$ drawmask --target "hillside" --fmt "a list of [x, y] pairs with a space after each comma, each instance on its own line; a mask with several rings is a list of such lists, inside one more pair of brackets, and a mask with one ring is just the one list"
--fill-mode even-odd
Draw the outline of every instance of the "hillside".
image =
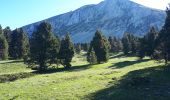
[[32, 99], [41, 100], [83, 100], [81, 99], [90, 100], [126, 100], [170, 100], [170, 81], [169, 76], [170, 78], [169, 68], [164, 66], [160, 63], [158, 63], [147, 58], [143, 60], [139, 60], [135, 57], [126, 57], [122, 55], [116, 55], [112, 56], [108, 63], [97, 65], [89, 65], [85, 62], [85, 58], [81, 55], [76, 55], [72, 63], [74, 66], [69, 70], [64, 70], [62, 67], [56, 70], [50, 71], [44, 74], [39, 74], [34, 72], [30, 72], [31, 70], [25, 68], [26, 66], [20, 61], [0, 61], [0, 80], [2, 81], [3, 77], [1, 76], [11, 74], [13, 77], [17, 75], [22, 73], [24, 76], [24, 73], [28, 75], [19, 79], [15, 78], [15, 79], [4, 83], [0, 83], [0, 88], [4, 91], [0, 91], [0, 100], [22, 100], [26, 98], [32, 100]]
[[[90, 5], [84, 6], [74, 11], [52, 17], [44, 20], [48, 22], [52, 25], [54, 33], [57, 34], [62, 37], [64, 35], [68, 32], [70, 32], [74, 42], [76, 43], [79, 42], [89, 42], [92, 38], [96, 30], [99, 29], [104, 32], [106, 36], [110, 36], [113, 35], [118, 37], [122, 36], [124, 32], [129, 32], [139, 36], [143, 36], [149, 29], [151, 26], [155, 26], [156, 28], [160, 29], [164, 23], [165, 17], [165, 12], [160, 10], [153, 9], [140, 5], [129, 0], [106, 0], [96, 5]], [[34, 31], [36, 27], [41, 21], [36, 23], [35, 23], [22, 27], [24, 30], [30, 34]]]

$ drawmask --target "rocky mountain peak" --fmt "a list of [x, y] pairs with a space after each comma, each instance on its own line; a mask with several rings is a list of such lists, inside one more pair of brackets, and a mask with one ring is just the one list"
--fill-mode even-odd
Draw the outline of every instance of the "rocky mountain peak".
[[[156, 28], [160, 29], [164, 23], [165, 17], [165, 12], [160, 10], [153, 9], [140, 5], [129, 0], [105, 0], [100, 3], [96, 5], [87, 5], [80, 8], [74, 11], [52, 17], [45, 20], [48, 21], [52, 25], [54, 33], [60, 35], [58, 36], [62, 36], [66, 34], [64, 33], [70, 32], [74, 42], [89, 42], [92, 38], [96, 30], [96, 29], [100, 29], [106, 36], [116, 36], [121, 37], [125, 31], [126, 32], [132, 33], [139, 36], [143, 36], [149, 29], [151, 26], [155, 26]], [[36, 27], [41, 21], [36, 23], [28, 25], [23, 27], [24, 30], [30, 34], [36, 29]]]

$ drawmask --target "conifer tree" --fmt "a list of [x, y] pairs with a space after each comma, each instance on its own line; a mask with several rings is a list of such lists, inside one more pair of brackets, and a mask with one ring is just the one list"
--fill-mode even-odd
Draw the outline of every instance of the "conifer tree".
[[110, 52], [116, 52], [116, 45], [115, 47], [116, 44], [113, 37], [109, 36], [108, 42], [109, 41], [111, 47], [110, 48]]
[[3, 34], [3, 30], [1, 24], [0, 27], [0, 34]]
[[51, 64], [56, 62], [59, 48], [58, 40], [57, 39], [52, 32], [52, 28], [50, 24], [46, 22], [42, 22], [37, 28], [37, 29], [32, 35], [30, 41], [30, 53], [29, 58], [27, 62], [28, 63], [30, 67], [35, 67], [33, 66], [38, 65], [38, 71], [43, 71], [47, 69], [48, 67], [47, 63], [48, 64]]
[[110, 44], [111, 48], [110, 46], [110, 52], [115, 52], [116, 53], [120, 51], [121, 51], [122, 47], [122, 44], [120, 40], [115, 37], [111, 37], [111, 35], [108, 40]]
[[128, 33], [124, 33], [122, 40], [123, 46], [123, 51], [126, 56], [131, 50], [131, 46], [130, 39], [129, 40], [130, 34]]
[[0, 58], [3, 60], [9, 59], [8, 58], [8, 44], [4, 35], [2, 34], [0, 34], [0, 56], [1, 54]]
[[155, 43], [159, 33], [158, 33], [154, 27], [150, 27], [152, 28], [150, 29], [148, 34], [144, 37], [146, 42], [145, 46], [147, 43], [147, 46], [145, 50], [146, 50], [145, 53], [146, 51], [146, 55], [151, 57], [153, 55], [155, 47]]
[[121, 39], [118, 39], [118, 41], [117, 45], [118, 47], [117, 46], [118, 51], [119, 52], [123, 50], [123, 45]]
[[81, 45], [82, 44], [78, 43], [76, 44], [75, 45], [75, 50], [77, 54], [80, 54], [82, 47], [81, 49]]
[[134, 34], [131, 34], [130, 41], [131, 46], [131, 50], [132, 54], [137, 54], [137, 53], [139, 50], [139, 46], [140, 42], [139, 44], [139, 38], [138, 37], [133, 35]]
[[125, 55], [130, 54], [135, 54], [136, 55], [138, 53], [139, 49], [139, 43], [140, 45], [139, 38], [138, 37], [132, 34], [126, 33], [124, 33], [122, 40], [123, 47], [123, 51]]
[[88, 43], [81, 43], [81, 50], [83, 50], [87, 52], [89, 50], [90, 46], [90, 44]]
[[159, 59], [164, 59], [166, 64], [167, 64], [170, 59], [170, 6], [168, 9], [167, 7], [166, 14], [167, 14], [164, 26], [162, 28], [162, 30], [161, 30], [156, 43], [156, 51], [154, 55], [158, 55], [156, 57]]
[[9, 44], [10, 44], [12, 31], [11, 31], [10, 27], [5, 27], [7, 28], [3, 29], [3, 33], [6, 38], [6, 39], [8, 43]]
[[59, 54], [58, 56], [60, 45], [60, 40], [58, 36], [53, 36], [53, 33], [52, 35], [51, 44], [49, 45], [50, 47], [49, 54], [50, 52], [49, 57], [49, 61], [50, 65], [53, 64], [57, 64], [58, 66], [59, 62]]
[[11, 37], [10, 48], [10, 52], [9, 52], [11, 57], [15, 59], [19, 59], [24, 58], [24, 56], [28, 55], [29, 51], [29, 39], [27, 35], [27, 33], [26, 33], [21, 29], [23, 28], [18, 28], [20, 29], [16, 29], [12, 32]]
[[97, 62], [97, 58], [95, 54], [94, 49], [93, 50], [92, 45], [89, 49], [88, 53], [87, 54], [87, 61], [91, 64], [96, 64]]
[[106, 39], [106, 37], [101, 34], [103, 33], [97, 30], [93, 39], [91, 43], [92, 47], [94, 50], [97, 58], [97, 62], [100, 63], [107, 62], [109, 59], [109, 53], [110, 45], [108, 41], [108, 39]]
[[151, 27], [148, 33], [141, 39], [140, 40], [139, 57], [142, 58], [146, 56], [148, 56], [152, 58], [153, 58], [154, 53], [156, 45], [156, 42], [159, 32], [158, 33], [154, 27]]
[[146, 54], [145, 55], [146, 51], [145, 53], [146, 49], [145, 51], [146, 47], [146, 42], [144, 38], [145, 37], [139, 39], [139, 47], [138, 56], [140, 59], [144, 58]]
[[60, 62], [65, 68], [70, 68], [72, 66], [71, 63], [72, 59], [74, 55], [74, 46], [71, 40], [69, 33], [67, 34], [66, 35], [64, 39], [62, 39], [60, 48], [59, 52], [59, 56]]
[[3, 33], [2, 27], [0, 25], [0, 59], [4, 60], [8, 59], [8, 43]]
[[8, 53], [10, 57], [11, 51], [12, 53], [11, 44], [10, 46], [11, 42], [11, 36], [12, 32], [10, 28], [11, 27], [5, 27], [7, 28], [3, 29], [3, 33], [6, 38], [8, 45]]

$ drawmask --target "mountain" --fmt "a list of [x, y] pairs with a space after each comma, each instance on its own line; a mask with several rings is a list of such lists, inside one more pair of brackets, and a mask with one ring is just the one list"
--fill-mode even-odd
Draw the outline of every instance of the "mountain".
[[[132, 33], [138, 36], [142, 36], [148, 31], [151, 26], [155, 26], [158, 29], [160, 29], [164, 23], [165, 18], [166, 16], [164, 11], [150, 8], [141, 5], [133, 2], [129, 0], [107, 0], [95, 5], [87, 5], [80, 8], [74, 11], [69, 12], [64, 14], [58, 15], [45, 20], [51, 24], [53, 28], [54, 33], [57, 34], [62, 37], [64, 35], [68, 32], [70, 32], [72, 38], [75, 43], [80, 42], [89, 42], [92, 38], [94, 34], [97, 29], [101, 30], [106, 36], [115, 36], [122, 37], [123, 33], [126, 32]], [[22, 27], [24, 30], [30, 34], [35, 30], [37, 25], [42, 21], [35, 23]]]

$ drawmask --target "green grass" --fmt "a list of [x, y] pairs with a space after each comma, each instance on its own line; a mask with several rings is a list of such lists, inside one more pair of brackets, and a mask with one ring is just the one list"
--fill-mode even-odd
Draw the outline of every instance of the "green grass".
[[17, 73], [24, 72], [31, 72], [31, 70], [27, 68], [28, 67], [24, 64], [23, 63], [23, 62], [19, 60], [14, 60], [16, 61], [12, 60], [8, 60], [10, 61], [0, 61], [0, 75], [7, 74]]
[[[124, 57], [120, 56], [111, 58], [108, 63], [97, 65], [89, 65], [83, 57], [77, 54], [72, 63], [74, 67], [69, 70], [60, 69], [44, 74], [40, 74], [34, 73], [35, 75], [26, 78], [18, 79], [12, 82], [0, 83], [0, 100], [16, 99], [17, 100], [78, 100], [82, 99], [89, 100], [170, 100], [170, 69], [162, 64], [145, 58], [144, 60], [139, 60], [135, 57]], [[0, 62], [0, 75], [22, 73], [22, 72], [29, 73], [32, 71], [25, 66], [22, 62], [9, 61], [7, 62]]]

